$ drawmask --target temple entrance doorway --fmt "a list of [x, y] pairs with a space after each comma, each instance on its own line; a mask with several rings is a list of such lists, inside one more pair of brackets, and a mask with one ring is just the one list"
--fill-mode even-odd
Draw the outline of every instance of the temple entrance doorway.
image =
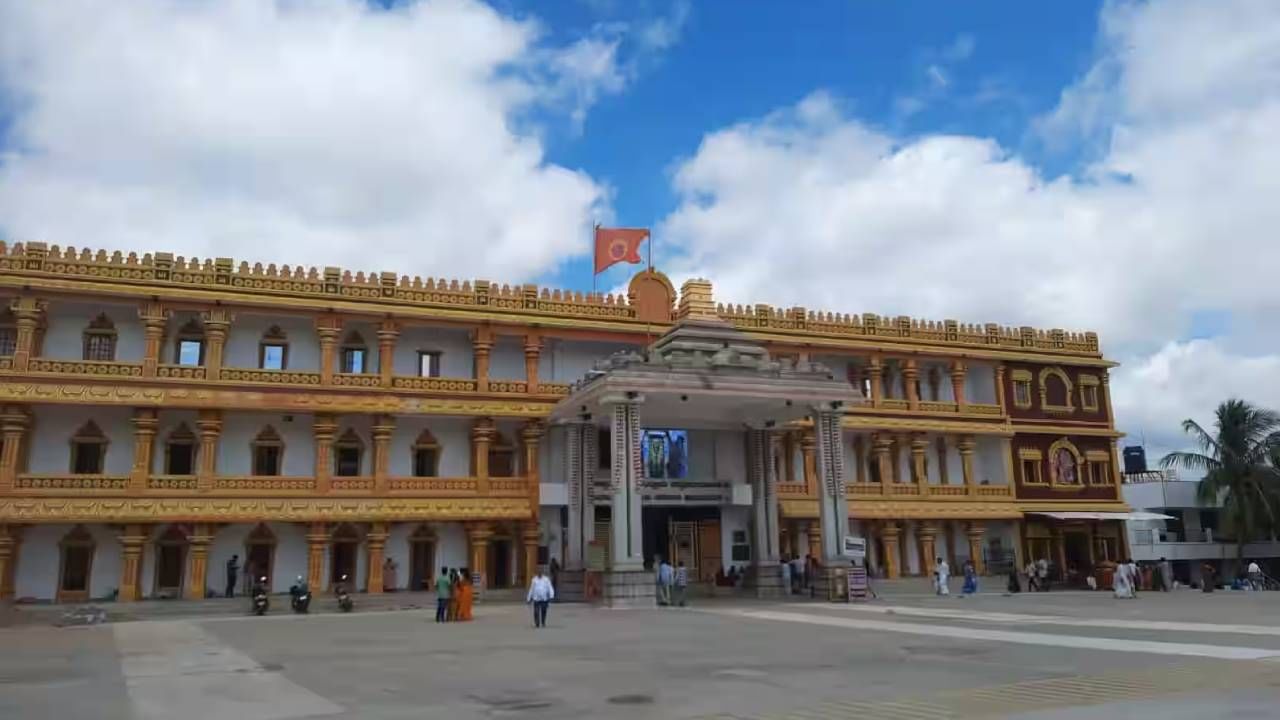
[[357, 553], [359, 546], [359, 535], [356, 529], [348, 523], [343, 523], [334, 530], [331, 540], [330, 587], [341, 581], [345, 574], [347, 578], [348, 589], [353, 588], [356, 576]]
[[184, 581], [188, 538], [177, 526], [170, 526], [157, 541], [155, 581], [155, 594], [159, 597], [180, 597]]
[[83, 525], [77, 525], [60, 541], [61, 555], [61, 570], [59, 574], [59, 583], [56, 598], [57, 602], [86, 602], [89, 598], [91, 569], [95, 546], [92, 536]]
[[427, 525], [420, 525], [412, 534], [409, 539], [410, 554], [409, 581], [408, 588], [412, 591], [419, 591], [429, 589], [436, 573], [434, 557], [435, 545], [435, 535]]
[[514, 544], [510, 537], [495, 537], [489, 543], [487, 560], [488, 564], [488, 588], [502, 589], [511, 587], [511, 581], [513, 565], [512, 556]]
[[274, 576], [274, 556], [276, 545], [276, 538], [270, 529], [263, 523], [259, 523], [249, 534], [245, 542], [245, 562], [244, 567], [247, 580], [244, 584], [243, 591], [247, 594], [253, 586], [257, 579], [263, 577], [267, 578], [266, 584], [269, 589], [272, 585]]
[[656, 555], [666, 559], [675, 567], [683, 560], [691, 581], [712, 581], [723, 564], [722, 541], [720, 535], [720, 513], [718, 507], [644, 507], [643, 512], [643, 543], [646, 566], [651, 567]]
[[1066, 581], [1071, 584], [1085, 584], [1085, 577], [1092, 574], [1093, 566], [1090, 550], [1089, 536], [1084, 532], [1064, 532], [1063, 536], [1064, 552], [1066, 564]]

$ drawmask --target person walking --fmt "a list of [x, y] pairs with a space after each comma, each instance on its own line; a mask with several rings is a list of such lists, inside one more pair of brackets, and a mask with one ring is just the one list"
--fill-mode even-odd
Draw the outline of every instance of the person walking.
[[549, 604], [555, 598], [555, 592], [550, 579], [545, 576], [540, 567], [533, 578], [527, 595], [526, 602], [532, 604], [535, 628], [541, 628], [546, 626], [546, 621]]
[[1037, 561], [1036, 566], [1037, 590], [1042, 592], [1049, 590], [1049, 565], [1048, 560], [1042, 557]]
[[945, 596], [949, 595], [949, 577], [950, 569], [948, 563], [940, 557], [936, 561], [936, 565], [934, 575], [936, 595]]
[[234, 596], [234, 592], [239, 572], [238, 555], [234, 555], [227, 561], [226, 568], [226, 578], [225, 597], [230, 598]]
[[457, 619], [461, 621], [468, 621], [472, 620], [474, 592], [468, 568], [461, 568], [459, 571], [460, 581], [456, 586], [456, 591], [458, 607], [458, 615]]
[[441, 573], [435, 584], [437, 597], [436, 623], [442, 623], [447, 621], [452, 586], [449, 574], [449, 568], [443, 567]]
[[781, 569], [782, 591], [784, 595], [790, 595], [792, 592], [792, 568], [791, 564], [785, 555], [782, 557]]
[[670, 606], [672, 599], [672, 589], [674, 578], [674, 571], [671, 565], [663, 558], [659, 567], [658, 577], [660, 594], [659, 597], [659, 605], [666, 606]]
[[964, 573], [964, 581], [962, 591], [963, 595], [972, 595], [976, 593], [978, 588], [978, 581], [975, 566], [971, 560], [965, 563], [963, 571]]
[[1263, 589], [1262, 572], [1260, 567], [1256, 561], [1250, 561], [1246, 571], [1250, 589], [1255, 591]]
[[680, 560], [674, 574], [674, 586], [675, 590], [674, 603], [680, 607], [685, 607], [687, 602], [688, 572], [683, 560]]
[[449, 604], [447, 614], [447, 618], [450, 622], [459, 620], [459, 603], [461, 591], [461, 586], [460, 569], [456, 568], [450, 572], [450, 593]]

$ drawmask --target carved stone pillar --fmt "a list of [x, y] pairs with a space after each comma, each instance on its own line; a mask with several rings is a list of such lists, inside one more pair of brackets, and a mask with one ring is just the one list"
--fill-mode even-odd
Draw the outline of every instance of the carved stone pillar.
[[480, 496], [486, 496], [489, 492], [490, 479], [489, 456], [490, 447], [496, 433], [492, 418], [477, 418], [472, 429], [473, 473], [477, 480], [477, 491]]
[[200, 410], [196, 424], [200, 444], [197, 461], [197, 487], [200, 492], [207, 492], [213, 488], [216, 471], [216, 463], [220, 435], [222, 427], [222, 422], [219, 410]]
[[965, 393], [965, 386], [967, 370], [966, 364], [962, 360], [957, 360], [952, 363], [950, 372], [953, 394], [958, 411], [965, 412], [967, 405], [967, 401]]
[[530, 584], [537, 568], [537, 559], [540, 539], [541, 535], [539, 523], [535, 520], [523, 524], [521, 535], [523, 546], [523, 564], [522, 583], [526, 587]]
[[383, 569], [385, 544], [389, 534], [388, 523], [374, 522], [365, 537], [367, 554], [367, 579], [365, 591], [370, 594], [382, 594], [384, 584]]
[[884, 369], [881, 357], [878, 355], [872, 355], [868, 366], [868, 370], [870, 382], [871, 401], [873, 407], [881, 407], [883, 402], [884, 392]]
[[473, 334], [473, 346], [474, 372], [478, 392], [487, 392], [489, 385], [489, 370], [490, 354], [494, 344], [492, 329], [487, 326], [479, 326]]
[[36, 348], [36, 333], [47, 305], [45, 301], [26, 295], [22, 295], [13, 300], [10, 307], [14, 317], [16, 328], [15, 349], [12, 358], [12, 370], [22, 372], [27, 370], [31, 358], [35, 356]]
[[881, 531], [881, 535], [884, 552], [883, 562], [886, 578], [891, 579], [896, 579], [900, 577], [899, 560], [899, 543], [901, 530], [895, 521], [885, 521]]
[[544, 427], [541, 421], [531, 419], [522, 429], [521, 435], [523, 441], [525, 472], [527, 478], [531, 516], [536, 523], [540, 516], [540, 462], [539, 445], [544, 433]]
[[976, 480], [974, 472], [974, 456], [976, 445], [973, 435], [961, 435], [959, 439], [957, 445], [961, 460], [963, 481], [969, 495], [976, 494]]
[[468, 570], [478, 579], [475, 583], [475, 589], [477, 597], [481, 596], [487, 584], [487, 558], [489, 542], [494, 533], [489, 522], [475, 522], [467, 525], [466, 530], [469, 542], [470, 558]]
[[769, 597], [780, 595], [782, 591], [779, 559], [781, 535], [777, 502], [774, 448], [769, 431], [760, 429], [748, 429], [747, 434], [748, 466], [747, 472], [752, 488], [752, 561], [755, 589], [758, 596]]
[[388, 484], [391, 441], [395, 426], [395, 420], [393, 416], [387, 415], [376, 415], [372, 426], [374, 491], [378, 496], [386, 493]]
[[536, 334], [530, 334], [525, 336], [524, 350], [527, 392], [533, 394], [538, 392], [539, 379], [538, 374], [539, 362], [542, 345], [542, 338]]
[[935, 564], [935, 558], [940, 557], [936, 553], [936, 539], [938, 532], [937, 526], [930, 522], [919, 522], [916, 526], [916, 533], [919, 546], [922, 574], [928, 575]]
[[913, 480], [919, 485], [921, 497], [927, 495], [929, 490], [926, 462], [926, 454], [928, 447], [927, 438], [922, 434], [913, 434], [910, 441], [912, 461], [912, 468]]
[[235, 317], [225, 308], [217, 307], [202, 313], [202, 319], [206, 341], [205, 361], [206, 369], [206, 377], [211, 380], [218, 380], [224, 359], [225, 344], [230, 325]]
[[812, 415], [815, 433], [820, 495], [819, 510], [822, 533], [822, 555], [823, 565], [829, 572], [836, 567], [848, 566], [849, 561], [844, 550], [844, 538], [848, 535], [849, 513], [846, 484], [847, 480], [844, 461], [843, 432], [841, 426], [843, 411], [838, 409], [816, 408]]
[[816, 450], [817, 443], [814, 431], [806, 428], [801, 434], [800, 441], [803, 475], [807, 496], [813, 497], [817, 495], [818, 491], [817, 465]]
[[314, 415], [313, 426], [315, 459], [314, 464], [315, 487], [316, 493], [327, 493], [330, 487], [332, 472], [332, 445], [336, 433], [337, 425], [332, 414], [322, 414]]
[[139, 316], [144, 326], [144, 343], [143, 376], [155, 378], [160, 361], [161, 347], [166, 326], [170, 313], [161, 303], [149, 301], [144, 303], [139, 310]]
[[807, 543], [806, 552], [814, 558], [819, 560], [822, 556], [822, 529], [820, 521], [813, 521], [807, 524]]
[[[326, 314], [316, 318], [316, 329], [320, 351], [320, 364], [321, 384], [325, 386], [331, 385], [335, 371], [336, 351], [342, 325], [341, 317], [331, 314]], [[362, 367], [362, 371], [367, 371], [367, 368]]]
[[983, 558], [982, 549], [983, 538], [985, 533], [985, 525], [980, 522], [970, 522], [966, 532], [968, 542], [970, 558], [974, 565], [975, 571], [979, 574], [985, 574], [985, 563]]
[[585, 422], [565, 426], [566, 431], [568, 516], [568, 536], [565, 566], [567, 570], [577, 571], [585, 568], [587, 557], [587, 549], [594, 535], [594, 507], [592, 495], [598, 457], [596, 453], [597, 427]]
[[1006, 405], [1005, 380], [1005, 368], [1003, 363], [997, 363], [995, 370], [995, 379], [996, 401], [1000, 407], [1002, 414], [1008, 414], [1008, 408]]
[[380, 323], [377, 333], [379, 349], [379, 361], [380, 383], [382, 387], [391, 387], [394, 370], [394, 354], [396, 343], [400, 334], [400, 328], [395, 321], [388, 319]]
[[3, 438], [3, 443], [0, 447], [0, 493], [12, 492], [23, 455], [22, 448], [30, 422], [29, 417], [21, 406], [5, 406], [0, 414], [0, 434]]
[[196, 523], [192, 533], [188, 537], [188, 567], [186, 575], [186, 587], [184, 591], [184, 598], [196, 600], [205, 598], [208, 572], [208, 550], [212, 540], [212, 528], [207, 523]]
[[902, 374], [905, 392], [909, 410], [915, 411], [919, 409], [920, 397], [918, 382], [919, 376], [917, 361], [913, 358], [908, 358], [903, 362]]
[[140, 583], [142, 556], [147, 539], [147, 526], [136, 524], [125, 525], [120, 538], [122, 552], [121, 573], [117, 599], [121, 602], [129, 602], [136, 601], [140, 596]]
[[313, 522], [309, 524], [306, 540], [308, 545], [307, 574], [307, 582], [313, 593], [323, 586], [325, 563], [325, 551], [330, 539], [326, 522]]
[[892, 438], [886, 434], [872, 433], [872, 440], [873, 452], [881, 485], [882, 496], [892, 496], [893, 476], [892, 458], [891, 454]]
[[14, 570], [17, 561], [20, 544], [20, 526], [0, 524], [0, 601], [12, 600], [14, 595]]
[[139, 408], [134, 411], [132, 420], [134, 427], [134, 446], [133, 461], [130, 475], [129, 486], [131, 492], [140, 493], [146, 491], [152, 467], [154, 442], [158, 425], [157, 410], [150, 408]]
[[612, 522], [612, 571], [623, 573], [643, 570], [642, 520], [640, 486], [643, 479], [641, 447], [640, 397], [619, 398], [612, 406], [612, 452], [611, 456]]

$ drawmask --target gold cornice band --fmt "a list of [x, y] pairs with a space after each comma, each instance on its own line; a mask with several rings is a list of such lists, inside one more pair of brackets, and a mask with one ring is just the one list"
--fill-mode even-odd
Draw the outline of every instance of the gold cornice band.
[[0, 497], [0, 523], [94, 522], [255, 522], [265, 520], [296, 521], [370, 521], [527, 519], [530, 513], [528, 499], [474, 498], [406, 499], [261, 498], [233, 499], [199, 498], [165, 499], [137, 498], [60, 498]]

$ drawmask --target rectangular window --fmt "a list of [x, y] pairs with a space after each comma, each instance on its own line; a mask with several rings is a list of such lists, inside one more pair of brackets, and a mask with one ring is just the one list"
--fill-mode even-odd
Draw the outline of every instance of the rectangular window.
[[72, 444], [73, 460], [73, 472], [77, 474], [101, 474], [103, 470], [103, 457], [105, 449], [104, 444], [99, 442], [91, 442], [77, 441]]
[[361, 453], [359, 447], [338, 447], [336, 451], [335, 475], [342, 477], [351, 477], [360, 475], [360, 467]]
[[1098, 390], [1097, 386], [1088, 385], [1081, 387], [1082, 397], [1082, 405], [1085, 410], [1096, 411], [1099, 409], [1098, 394]]
[[190, 443], [173, 443], [168, 446], [166, 474], [173, 475], [194, 475], [194, 454], [195, 446]]
[[8, 356], [13, 355], [16, 351], [16, 330], [12, 328], [0, 328], [0, 356]]
[[441, 353], [432, 351], [419, 351], [419, 377], [440, 377], [441, 366], [440, 368]]
[[1043, 484], [1041, 472], [1041, 462], [1037, 459], [1023, 459], [1021, 463], [1023, 480], [1024, 484]]
[[359, 374], [365, 372], [365, 350], [362, 348], [344, 348], [342, 352], [341, 368], [341, 372], [346, 373]]
[[111, 334], [104, 334], [94, 333], [85, 335], [83, 353], [83, 359], [90, 361], [111, 361], [115, 360], [116, 336]]
[[261, 369], [270, 370], [284, 370], [286, 366], [287, 346], [282, 344], [261, 344], [260, 363]]
[[598, 428], [597, 433], [597, 443], [596, 452], [598, 461], [597, 465], [598, 469], [607, 469], [611, 468], [611, 431], [607, 428]]
[[179, 340], [177, 348], [176, 364], [187, 366], [198, 366], [202, 364], [203, 356], [203, 341], [189, 339], [187, 340]]
[[414, 476], [419, 477], [435, 477], [438, 473], [438, 451], [433, 448], [417, 448], [414, 453]]
[[1014, 402], [1016, 407], [1024, 409], [1031, 407], [1031, 385], [1030, 381], [1018, 380], [1014, 382]]
[[281, 459], [281, 447], [277, 445], [260, 445], [254, 447], [254, 474], [260, 476], [276, 476], [280, 475]]

